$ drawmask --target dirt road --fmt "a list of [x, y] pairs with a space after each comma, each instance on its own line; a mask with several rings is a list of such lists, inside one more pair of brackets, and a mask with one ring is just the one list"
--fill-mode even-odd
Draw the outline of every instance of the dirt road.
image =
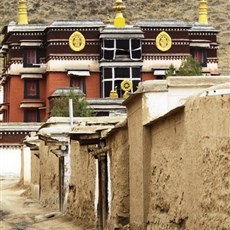
[[3, 230], [60, 230], [82, 230], [84, 229], [78, 226], [69, 218], [63, 215], [59, 212], [53, 212], [52, 210], [48, 210], [41, 207], [38, 202], [29, 199], [22, 195], [25, 190], [18, 186], [18, 182], [16, 178], [0, 177], [0, 229]]

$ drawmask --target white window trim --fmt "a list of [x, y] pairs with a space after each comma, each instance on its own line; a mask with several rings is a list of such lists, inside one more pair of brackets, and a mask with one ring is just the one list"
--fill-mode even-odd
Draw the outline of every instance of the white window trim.
[[[116, 67], [110, 67], [112, 70], [112, 77], [110, 78], [104, 79], [104, 68], [103, 71], [102, 88], [103, 90], [103, 98], [105, 98], [105, 84], [103, 83], [108, 82], [112, 82], [112, 89], [110, 90], [114, 90], [115, 86], [115, 81], [118, 80], [130, 80], [131, 82], [136, 81], [141, 81], [141, 77], [137, 78], [133, 78], [132, 73], [132, 69], [134, 68], [130, 67], [123, 67], [125, 68], [129, 68], [129, 78], [115, 78], [115, 68], [118, 68]], [[133, 93], [133, 87], [131, 90], [131, 93]]]

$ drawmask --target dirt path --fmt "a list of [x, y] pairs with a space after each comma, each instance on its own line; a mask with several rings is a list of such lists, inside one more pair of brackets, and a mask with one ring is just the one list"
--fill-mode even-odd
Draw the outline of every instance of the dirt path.
[[36, 202], [21, 195], [25, 191], [17, 185], [18, 181], [14, 178], [8, 178], [0, 177], [0, 229], [3, 230], [58, 230], [83, 230], [83, 228], [79, 227], [69, 218], [63, 215], [59, 212], [52, 212], [51, 210], [47, 210], [43, 208]]

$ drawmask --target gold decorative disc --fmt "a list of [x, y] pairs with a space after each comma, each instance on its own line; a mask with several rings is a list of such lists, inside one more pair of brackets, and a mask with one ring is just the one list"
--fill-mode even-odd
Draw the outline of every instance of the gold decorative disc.
[[132, 89], [133, 85], [131, 81], [127, 79], [126, 79], [122, 81], [121, 84], [121, 89], [128, 92], [129, 91]]
[[171, 48], [172, 44], [172, 40], [168, 33], [167, 33], [163, 31], [164, 32], [159, 33], [157, 37], [156, 38], [156, 44], [157, 48], [161, 51], [167, 51]]
[[69, 38], [69, 44], [70, 48], [74, 51], [79, 51], [83, 50], [86, 44], [86, 42], [85, 38], [82, 33], [79, 32], [77, 31], [73, 33]]

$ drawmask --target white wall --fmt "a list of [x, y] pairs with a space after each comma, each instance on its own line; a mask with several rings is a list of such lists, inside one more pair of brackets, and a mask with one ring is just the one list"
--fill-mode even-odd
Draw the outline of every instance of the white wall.
[[11, 148], [13, 149], [0, 149], [0, 176], [13, 176], [20, 177], [21, 165], [21, 149], [15, 149]]
[[29, 185], [31, 182], [31, 152], [29, 147], [25, 147], [24, 145], [23, 152], [23, 175], [24, 183], [25, 185]]

